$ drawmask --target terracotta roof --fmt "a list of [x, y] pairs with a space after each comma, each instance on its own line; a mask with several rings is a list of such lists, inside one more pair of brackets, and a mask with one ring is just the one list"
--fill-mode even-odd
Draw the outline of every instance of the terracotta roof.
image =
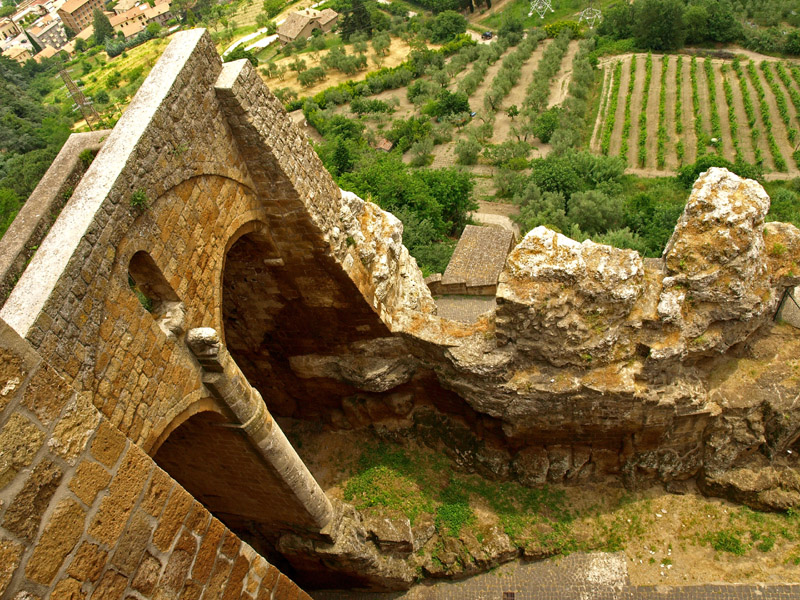
[[38, 53], [33, 57], [37, 62], [41, 62], [42, 59], [52, 57], [58, 53], [58, 50], [57, 50], [51, 46], [47, 45], [43, 50]]
[[135, 35], [136, 35], [145, 29], [146, 26], [144, 24], [137, 21], [132, 21], [122, 26], [121, 30], [123, 34], [126, 39]]
[[59, 9], [67, 13], [72, 13], [79, 8], [88, 2], [90, 0], [69, 0]]
[[291, 12], [284, 22], [277, 28], [277, 33], [290, 39], [294, 40], [309, 23], [315, 19], [308, 15], [295, 12]]
[[129, 10], [140, 0], [119, 0], [114, 7], [114, 11], [118, 16]]
[[317, 19], [319, 23], [323, 26], [334, 20], [339, 16], [337, 12], [329, 8], [326, 8], [320, 12]]
[[393, 147], [393, 143], [389, 140], [385, 138], [381, 138], [377, 143], [375, 147], [380, 150], [386, 151], [386, 152], [390, 151]]
[[144, 14], [148, 21], [161, 15], [168, 13], [170, 10], [170, 3], [166, 2], [157, 5], [146, 9]]
[[467, 225], [465, 228], [442, 278], [442, 285], [465, 283], [467, 287], [496, 285], [513, 242], [513, 236], [512, 232], [500, 227], [490, 227]]

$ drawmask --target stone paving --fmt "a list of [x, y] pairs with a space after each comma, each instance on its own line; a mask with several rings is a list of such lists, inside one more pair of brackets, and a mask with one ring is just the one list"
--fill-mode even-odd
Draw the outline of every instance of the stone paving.
[[438, 310], [438, 315], [447, 319], [468, 323], [472, 323], [476, 321], [480, 315], [495, 308], [496, 305], [494, 296], [454, 296], [441, 296], [436, 298], [436, 303]]
[[429, 585], [419, 585], [405, 592], [384, 593], [344, 592], [310, 592], [314, 600], [578, 600], [779, 600], [800, 599], [800, 584], [745, 585], [725, 584], [712, 584], [689, 586], [633, 586], [629, 581], [625, 556], [621, 554], [592, 553], [588, 554], [574, 554], [560, 559], [529, 563], [518, 561], [504, 565], [490, 572], [461, 581], [442, 581]]

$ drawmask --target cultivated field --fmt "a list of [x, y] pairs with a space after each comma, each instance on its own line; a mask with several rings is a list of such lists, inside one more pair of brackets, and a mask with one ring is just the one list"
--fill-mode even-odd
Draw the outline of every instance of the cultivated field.
[[700, 154], [717, 152], [730, 161], [742, 160], [761, 164], [772, 177], [794, 177], [800, 175], [796, 150], [800, 142], [800, 67], [794, 62], [752, 57], [730, 60], [700, 58], [684, 55], [656, 55], [637, 54], [614, 57], [603, 62], [605, 73], [602, 99], [591, 143], [592, 152], [624, 157], [631, 171], [643, 175], [669, 175], [682, 165], [693, 162]]

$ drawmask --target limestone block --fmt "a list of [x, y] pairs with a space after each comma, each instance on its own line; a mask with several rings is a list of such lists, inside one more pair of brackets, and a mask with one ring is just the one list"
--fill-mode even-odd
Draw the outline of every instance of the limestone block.
[[38, 530], [42, 518], [61, 480], [62, 474], [60, 468], [49, 460], [43, 459], [33, 470], [21, 490], [10, 504], [2, 524], [6, 529], [22, 539], [32, 542]]
[[75, 464], [76, 459], [83, 451], [94, 432], [100, 420], [100, 415], [87, 399], [82, 396], [71, 400], [65, 413], [56, 425], [52, 435], [48, 440], [48, 447], [56, 454], [60, 456], [70, 464]]
[[6, 590], [16, 569], [18, 568], [23, 549], [22, 545], [12, 540], [8, 539], [0, 538], [0, 594], [3, 594]]
[[84, 529], [85, 512], [76, 501], [69, 499], [64, 499], [56, 507], [35, 547], [34, 551], [26, 566], [25, 573], [27, 578], [33, 581], [47, 585], [51, 583], [66, 557], [77, 544]]
[[547, 451], [539, 447], [530, 447], [522, 450], [517, 454], [513, 461], [512, 468], [517, 478], [523, 485], [531, 487], [543, 484], [547, 481], [547, 476], [550, 464]]
[[31, 463], [35, 454], [41, 446], [45, 437], [44, 433], [39, 429], [26, 417], [15, 411], [0, 430], [0, 490], [9, 484], [20, 471]]
[[412, 552], [414, 544], [413, 536], [409, 519], [401, 515], [385, 516], [372, 511], [363, 512], [364, 520], [364, 526], [368, 534], [383, 551], [406, 556]]

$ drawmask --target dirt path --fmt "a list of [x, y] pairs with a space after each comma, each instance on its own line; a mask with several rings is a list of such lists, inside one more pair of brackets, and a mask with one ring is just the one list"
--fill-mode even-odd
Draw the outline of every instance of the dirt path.
[[550, 97], [548, 103], [548, 108], [559, 105], [566, 99], [572, 75], [572, 66], [574, 58], [578, 51], [579, 43], [577, 40], [570, 41], [566, 52], [562, 60], [560, 69], [551, 85]]
[[755, 162], [755, 156], [746, 111], [745, 111], [739, 82], [735, 72], [732, 69], [727, 72], [727, 77], [732, 89], [733, 94], [734, 106], [737, 120], [740, 146], [745, 160], [751, 163]]
[[[697, 59], [697, 85], [700, 111], [702, 118], [702, 130], [710, 139], [711, 135], [710, 110], [710, 99], [708, 91], [708, 80], [705, 71], [705, 59]], [[699, 147], [697, 152], [702, 155], [708, 148]]]
[[630, 79], [630, 70], [632, 57], [628, 59], [623, 59], [623, 64], [621, 72], [620, 89], [618, 102], [613, 129], [609, 146], [609, 155], [614, 156], [619, 156], [620, 150], [625, 110], [625, 102]]
[[[781, 154], [786, 162], [789, 174], [798, 174], [799, 172], [795, 163], [792, 157], [793, 147], [788, 140], [787, 129], [780, 115], [775, 98], [760, 67], [757, 63], [756, 68], [761, 85], [765, 91], [765, 97], [769, 110], [772, 123], [772, 132]], [[774, 77], [777, 81], [777, 74], [773, 74]]]
[[690, 73], [690, 61], [688, 57], [684, 57], [682, 75], [682, 109], [683, 131], [684, 159], [684, 164], [688, 164], [696, 161], [696, 135], [694, 129], [694, 110], [692, 96], [692, 91]]
[[595, 121], [593, 132], [591, 137], [590, 148], [591, 152], [599, 153], [601, 150], [601, 137], [603, 128], [609, 108], [610, 98], [614, 75], [614, 64], [610, 64], [603, 67], [604, 74], [601, 95], [601, 108]]
[[667, 141], [665, 151], [665, 169], [672, 171], [678, 168], [678, 164], [677, 155], [675, 151], [675, 146], [678, 140], [676, 136], [675, 127], [675, 104], [677, 95], [676, 90], [677, 57], [664, 57], [667, 62], [667, 68], [665, 110], [665, 125]]
[[714, 72], [717, 110], [720, 117], [722, 152], [724, 158], [731, 161], [735, 161], [735, 156], [730, 129], [728, 106], [725, 96], [723, 84], [723, 75], [721, 71], [722, 61], [716, 60], [712, 60], [712, 67]]
[[767, 142], [765, 129], [760, 112], [758, 97], [748, 72], [747, 63], [742, 63], [743, 76], [750, 94], [754, 107], [756, 119], [755, 127], [757, 127], [761, 133], [758, 139], [758, 146], [761, 150], [764, 161], [764, 171], [775, 171], [774, 161]]
[[403, 88], [391, 90], [385, 90], [370, 97], [374, 99], [385, 101], [389, 101], [394, 98], [398, 100], [398, 105], [394, 115], [395, 118], [402, 116], [408, 117], [416, 111], [416, 108], [413, 103], [408, 100], [407, 93], [407, 87], [403, 87]]
[[510, 128], [514, 125], [513, 120], [505, 112], [510, 106], [515, 105], [521, 109], [523, 101], [526, 95], [526, 89], [532, 80], [545, 48], [552, 42], [543, 40], [537, 47], [528, 60], [523, 63], [520, 78], [503, 101], [500, 108], [496, 114], [496, 118], [491, 143], [496, 144], [506, 141], [509, 137]]
[[506, 52], [501, 55], [496, 62], [489, 66], [482, 81], [473, 94], [469, 98], [472, 110], [476, 112], [479, 119], [481, 115], [486, 115], [486, 111], [484, 108], [484, 96], [489, 89], [494, 78], [501, 67], [504, 59], [509, 53], [514, 51], [516, 47], [510, 47]]
[[629, 134], [627, 163], [629, 167], [638, 168], [638, 143], [639, 127], [638, 120], [642, 107], [645, 90], [644, 88], [645, 80], [645, 55], [638, 55], [632, 60], [637, 60], [636, 74], [630, 108], [631, 120], [631, 125]]
[[647, 151], [646, 161], [645, 165], [650, 168], [657, 169], [657, 149], [659, 118], [659, 106], [661, 83], [661, 71], [663, 63], [663, 56], [653, 56], [652, 61], [652, 70], [647, 111], [647, 129], [648, 133], [645, 146]]

